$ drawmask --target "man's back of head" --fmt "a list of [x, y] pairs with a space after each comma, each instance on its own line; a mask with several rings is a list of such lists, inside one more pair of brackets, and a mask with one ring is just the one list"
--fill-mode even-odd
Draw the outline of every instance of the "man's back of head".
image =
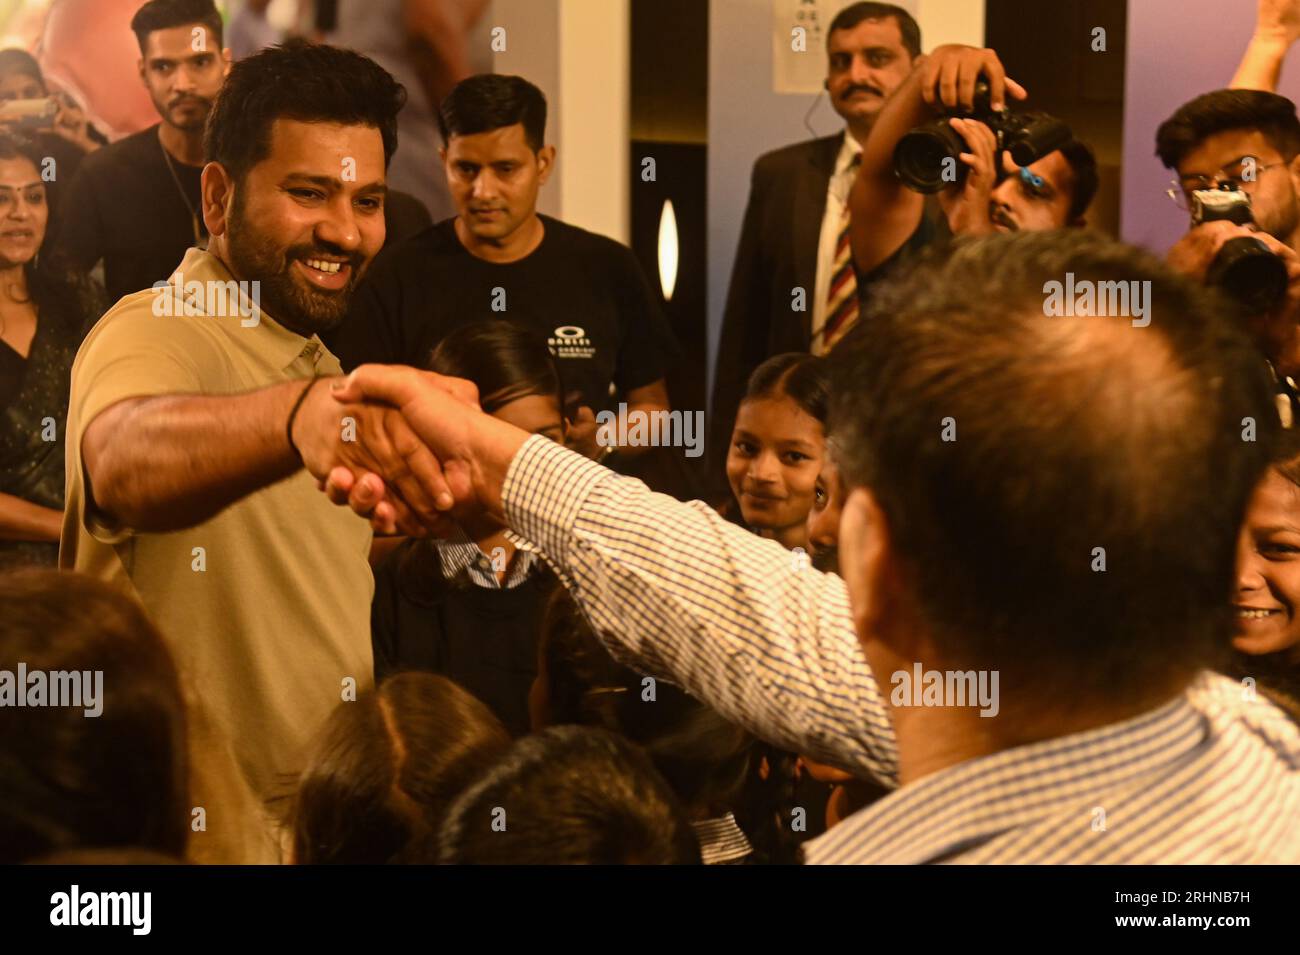
[[[860, 329], [837, 349], [832, 423], [847, 489], [867, 488], [883, 516], [899, 592], [945, 666], [1000, 671], [1005, 709], [1045, 713], [1138, 711], [1178, 692], [1199, 668], [1216, 663], [1228, 643], [1235, 540], [1249, 493], [1265, 466], [1276, 425], [1267, 373], [1249, 342], [1224, 316], [1211, 294], [1175, 275], [1145, 252], [1078, 230], [1011, 234], [957, 245], [946, 258], [936, 254], [880, 293]], [[846, 534], [840, 555], [852, 590], [854, 577]]]

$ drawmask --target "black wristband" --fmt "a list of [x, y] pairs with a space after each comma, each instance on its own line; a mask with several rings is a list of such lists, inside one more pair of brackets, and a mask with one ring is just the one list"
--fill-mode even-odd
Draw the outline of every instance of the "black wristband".
[[292, 429], [296, 416], [311, 389], [321, 379], [313, 377], [299, 395], [289, 414], [286, 424], [286, 434], [288, 445], [301, 462], [302, 457], [293, 440]]

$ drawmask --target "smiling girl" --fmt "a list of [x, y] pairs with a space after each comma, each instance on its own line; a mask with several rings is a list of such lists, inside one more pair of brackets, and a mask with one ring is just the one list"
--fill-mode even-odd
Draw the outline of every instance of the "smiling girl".
[[[1288, 432], [1281, 453], [1256, 488], [1249, 504], [1238, 543], [1237, 580], [1233, 601], [1234, 621], [1233, 647], [1237, 651], [1235, 668], [1241, 676], [1254, 676], [1265, 689], [1285, 695], [1284, 705], [1300, 699], [1300, 438]], [[1298, 703], [1292, 713], [1300, 712]]]
[[761, 536], [776, 539], [787, 548], [808, 547], [806, 520], [813, 503], [815, 487], [825, 449], [825, 427], [829, 390], [825, 361], [803, 353], [785, 353], [767, 360], [753, 372], [738, 410], [726, 464], [727, 476], [746, 524]]

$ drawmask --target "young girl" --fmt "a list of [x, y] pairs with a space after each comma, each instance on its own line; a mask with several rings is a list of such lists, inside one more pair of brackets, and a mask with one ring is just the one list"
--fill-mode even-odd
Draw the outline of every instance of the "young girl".
[[808, 548], [807, 518], [813, 503], [815, 487], [825, 449], [825, 426], [829, 389], [824, 360], [802, 353], [785, 353], [767, 360], [753, 372], [738, 410], [726, 464], [727, 476], [746, 525], [762, 536], [775, 539], [788, 548]]
[[1300, 719], [1300, 438], [1288, 431], [1279, 454], [1252, 494], [1239, 540], [1236, 589], [1233, 600], [1235, 653], [1232, 670], [1238, 677], [1254, 677], [1259, 687]]
[[[461, 539], [407, 541], [382, 560], [375, 569], [376, 590], [372, 611], [372, 637], [377, 681], [392, 673], [408, 670], [435, 672], [451, 678], [486, 703], [515, 736], [528, 731], [527, 697], [536, 671], [536, 630], [544, 600], [555, 579], [535, 554], [517, 550], [500, 527], [466, 528]], [[485, 321], [458, 329], [440, 341], [428, 365], [433, 372], [471, 380], [478, 388], [482, 410], [526, 430], [562, 442], [565, 432], [560, 375], [545, 341], [523, 326], [505, 321]]]

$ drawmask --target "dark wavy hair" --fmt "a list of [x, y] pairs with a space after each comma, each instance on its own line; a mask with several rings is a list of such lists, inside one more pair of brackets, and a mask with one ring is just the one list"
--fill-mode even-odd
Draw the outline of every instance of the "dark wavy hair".
[[1156, 135], [1156, 153], [1166, 167], [1176, 170], [1187, 154], [1212, 135], [1231, 130], [1258, 130], [1288, 162], [1300, 153], [1300, 120], [1297, 116], [1295, 104], [1287, 98], [1274, 93], [1242, 89], [1222, 89], [1203, 94], [1180, 106], [1158, 129]]
[[295, 864], [368, 864], [433, 862], [436, 852], [432, 841], [450, 804], [477, 777], [487, 770], [510, 744], [509, 734], [486, 706], [455, 683], [439, 675], [415, 672], [396, 674], [352, 702], [343, 702], [331, 715], [302, 775], [289, 812]]
[[83, 708], [59, 706], [5, 709], [0, 751], [0, 864], [10, 864], [60, 851], [132, 847], [176, 858], [184, 856], [190, 820], [186, 710], [178, 673], [166, 644], [137, 602], [104, 583], [84, 575], [43, 570], [21, 570], [0, 576], [0, 669], [14, 673], [21, 661], [29, 671], [101, 671], [100, 715], [88, 718]]

